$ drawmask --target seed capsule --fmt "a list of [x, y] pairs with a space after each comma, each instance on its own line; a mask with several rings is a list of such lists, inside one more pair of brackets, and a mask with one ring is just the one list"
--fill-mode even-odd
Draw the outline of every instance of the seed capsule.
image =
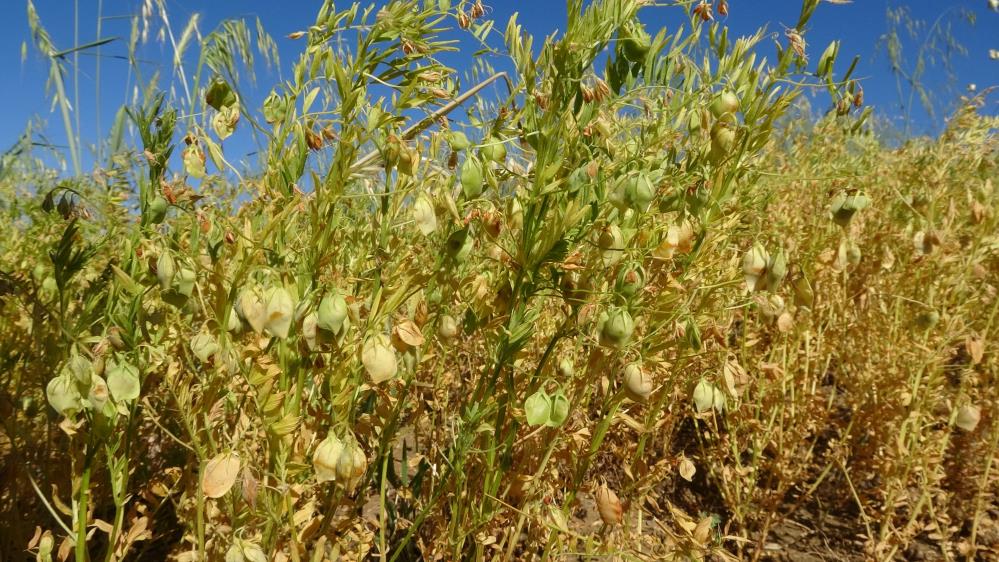
[[739, 111], [740, 104], [739, 99], [733, 92], [727, 90], [716, 95], [709, 106], [709, 110], [715, 118], [722, 119], [734, 119], [735, 114]]
[[505, 161], [507, 154], [507, 149], [505, 143], [500, 139], [496, 137], [489, 137], [480, 149], [479, 153], [484, 159], [498, 163], [502, 163]]
[[623, 507], [621, 502], [615, 492], [610, 489], [604, 484], [595, 492], [595, 499], [600, 517], [604, 524], [609, 526], [613, 526], [621, 523], [623, 519]]
[[396, 355], [392, 348], [388, 337], [382, 334], [369, 337], [365, 342], [362, 351], [362, 363], [372, 381], [377, 384], [393, 378], [397, 374], [398, 366]]
[[632, 336], [634, 329], [634, 322], [630, 314], [626, 309], [618, 307], [612, 307], [606, 313], [606, 318], [602, 323], [600, 333], [600, 343], [605, 346], [621, 348], [625, 346]]
[[348, 315], [348, 307], [345, 298], [337, 292], [333, 291], [325, 296], [320, 303], [318, 310], [317, 327], [334, 334], [339, 333]]
[[353, 492], [365, 474], [367, 467], [367, 461], [366, 456], [363, 450], [353, 438], [348, 438], [344, 444], [336, 466], [336, 475], [340, 483], [348, 493]]
[[965, 431], [970, 432], [975, 430], [980, 421], [981, 416], [980, 407], [973, 405], [964, 405], [959, 410], [955, 420], [955, 425]]
[[465, 160], [461, 168], [460, 178], [462, 187], [462, 191], [466, 199], [471, 200], [479, 197], [483, 191], [483, 172], [481, 163], [473, 157], [469, 156]]
[[163, 251], [158, 258], [156, 265], [156, 275], [162, 290], [166, 291], [170, 289], [176, 272], [175, 263], [172, 257], [168, 251]]
[[637, 402], [642, 403], [646, 403], [653, 390], [653, 382], [651, 376], [637, 363], [632, 363], [625, 367], [624, 374], [624, 388], [628, 397]]
[[438, 333], [444, 340], [449, 341], [455, 338], [458, 334], [458, 324], [454, 317], [447, 315], [441, 317], [438, 329]]
[[313, 465], [318, 482], [322, 482], [331, 481], [336, 479], [336, 471], [339, 460], [344, 449], [343, 442], [334, 434], [331, 431], [326, 438], [322, 441], [313, 454]]
[[264, 328], [271, 334], [282, 339], [287, 339], [294, 313], [294, 305], [290, 293], [283, 287], [275, 287], [270, 289], [265, 298], [266, 302], [266, 321]]
[[634, 21], [630, 21], [625, 23], [619, 32], [619, 40], [621, 43], [623, 54], [628, 61], [635, 63], [644, 61], [651, 47], [651, 38], [640, 22]]

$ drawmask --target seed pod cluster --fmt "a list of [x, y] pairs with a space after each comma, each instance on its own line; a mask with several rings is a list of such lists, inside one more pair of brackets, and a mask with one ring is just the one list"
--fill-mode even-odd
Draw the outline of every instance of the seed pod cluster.
[[787, 275], [787, 264], [785, 252], [781, 249], [772, 257], [760, 243], [755, 243], [752, 248], [743, 255], [742, 267], [747, 287], [751, 292], [768, 290], [776, 291]]

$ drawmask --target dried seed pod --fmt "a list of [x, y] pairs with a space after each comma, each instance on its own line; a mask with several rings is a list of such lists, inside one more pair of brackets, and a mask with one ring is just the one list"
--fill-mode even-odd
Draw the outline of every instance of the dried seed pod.
[[235, 307], [237, 312], [244, 320], [248, 322], [253, 330], [258, 334], [262, 333], [267, 321], [267, 310], [266, 305], [259, 291], [254, 287], [249, 287], [243, 289], [237, 299]]
[[633, 400], [640, 403], [646, 403], [653, 390], [653, 382], [650, 374], [645, 371], [639, 363], [631, 363], [624, 368], [624, 388], [627, 396]]
[[393, 328], [391, 340], [394, 347], [401, 352], [405, 353], [411, 349], [418, 348], [424, 344], [424, 338], [422, 332], [415, 322], [407, 319], [404, 319], [397, 324]]
[[365, 474], [367, 467], [367, 459], [363, 450], [353, 437], [349, 437], [344, 444], [336, 466], [336, 476], [339, 482], [349, 494], [353, 492]]
[[319, 445], [313, 454], [312, 460], [317, 480], [319, 483], [335, 480], [337, 467], [340, 458], [344, 449], [344, 443], [331, 431], [324, 440]]
[[625, 242], [623, 233], [620, 228], [615, 223], [600, 230], [597, 242], [598, 247], [602, 250], [601, 255], [604, 265], [608, 267], [617, 263], [622, 257], [624, 252]]
[[751, 291], [766, 289], [766, 279], [764, 276], [769, 259], [769, 255], [760, 243], [756, 243], [751, 249], [744, 254], [742, 262], [742, 267], [747, 287]]
[[263, 327], [272, 335], [284, 339], [288, 337], [289, 330], [293, 319], [295, 307], [291, 295], [283, 286], [271, 288], [265, 296], [266, 306], [266, 321]]
[[980, 421], [981, 415], [980, 409], [978, 406], [965, 404], [959, 409], [955, 421], [955, 425], [965, 431], [970, 432], [975, 430]]
[[621, 502], [615, 492], [603, 484], [597, 490], [595, 494], [595, 499], [599, 514], [604, 524], [610, 526], [619, 525], [623, 520], [623, 507]]
[[396, 355], [392, 348], [388, 337], [383, 334], [379, 334], [370, 337], [366, 340], [362, 349], [362, 363], [373, 383], [378, 384], [394, 377], [398, 370], [398, 365]]
[[411, 213], [412, 217], [417, 228], [423, 236], [428, 236], [436, 230], [437, 226], [436, 214], [434, 208], [433, 202], [427, 194], [421, 193], [414, 202]]

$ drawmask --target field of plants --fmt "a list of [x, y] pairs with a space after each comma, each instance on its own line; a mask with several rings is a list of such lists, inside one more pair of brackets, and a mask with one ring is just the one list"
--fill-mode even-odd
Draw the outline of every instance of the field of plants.
[[[277, 48], [261, 22], [229, 20], [202, 37], [196, 20], [171, 24], [165, 2], [143, 2], [128, 49], [160, 32], [176, 65], [160, 76], [135, 71], [135, 89], [102, 139], [82, 138], [72, 96], [72, 57], [93, 44], [62, 52], [29, 1], [32, 51], [49, 66], [54, 129], [68, 137], [55, 163], [31, 128], [0, 160], [0, 560], [310, 562], [345, 560], [996, 560], [999, 556], [999, 365], [994, 338], [999, 297], [999, 119], [981, 111], [990, 94], [968, 95], [938, 136], [886, 142], [838, 45], [810, 45], [806, 31], [820, 0], [806, 0], [787, 17], [796, 26], [735, 38], [722, 20], [740, 16], [726, 1], [567, 0], [568, 26], [549, 38], [529, 36], [516, 19], [495, 22], [481, 1], [395, 0], [373, 6], [325, 0], [291, 38], [301, 49], [261, 105], [243, 100], [255, 63], [276, 58]], [[671, 10], [685, 22], [676, 29], [646, 29], [637, 16], [643, 10]], [[246, 167], [225, 150], [237, 139], [257, 144], [259, 163]], [[442, 63], [458, 49], [475, 55], [464, 69]]]

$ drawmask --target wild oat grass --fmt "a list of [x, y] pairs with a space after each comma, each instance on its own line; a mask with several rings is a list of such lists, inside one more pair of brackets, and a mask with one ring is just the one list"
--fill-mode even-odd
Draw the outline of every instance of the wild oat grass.
[[[196, 16], [176, 38], [162, 2], [150, 3], [175, 54], [169, 96], [147, 77], [98, 148], [94, 173], [82, 174], [81, 143], [64, 87], [65, 59], [33, 15], [34, 43], [51, 63], [55, 97], [70, 138], [71, 174], [60, 174], [36, 159], [27, 136], [0, 161], [0, 324], [3, 559], [300, 560], [800, 559], [804, 555], [875, 559], [987, 559], [999, 553], [996, 457], [999, 436], [994, 332], [999, 264], [996, 119], [978, 114], [983, 98], [966, 99], [941, 136], [888, 147], [873, 133], [851, 65], [836, 60], [838, 45], [808, 46], [806, 30], [818, 0], [805, 0], [794, 30], [733, 39], [713, 16], [729, 14], [728, 2], [657, 6], [635, 0], [569, 1], [565, 32], [536, 41], [513, 19], [501, 29], [481, 3], [397, 0], [380, 8], [322, 3], [314, 23], [293, 34], [303, 53], [260, 107], [248, 107], [240, 93], [255, 53], [272, 60], [277, 49], [260, 25], [228, 21], [201, 40]], [[223, 142], [233, 134], [253, 135], [263, 143], [259, 170], [233, 166]], [[678, 30], [645, 30], [638, 10], [671, 10], [687, 17]], [[800, 95], [806, 87], [828, 90], [830, 113], [812, 118]], [[451, 69], [438, 56], [458, 48], [481, 48], [469, 69]], [[185, 49], [200, 49], [194, 73], [183, 64]], [[150, 24], [136, 19], [130, 53]]]

